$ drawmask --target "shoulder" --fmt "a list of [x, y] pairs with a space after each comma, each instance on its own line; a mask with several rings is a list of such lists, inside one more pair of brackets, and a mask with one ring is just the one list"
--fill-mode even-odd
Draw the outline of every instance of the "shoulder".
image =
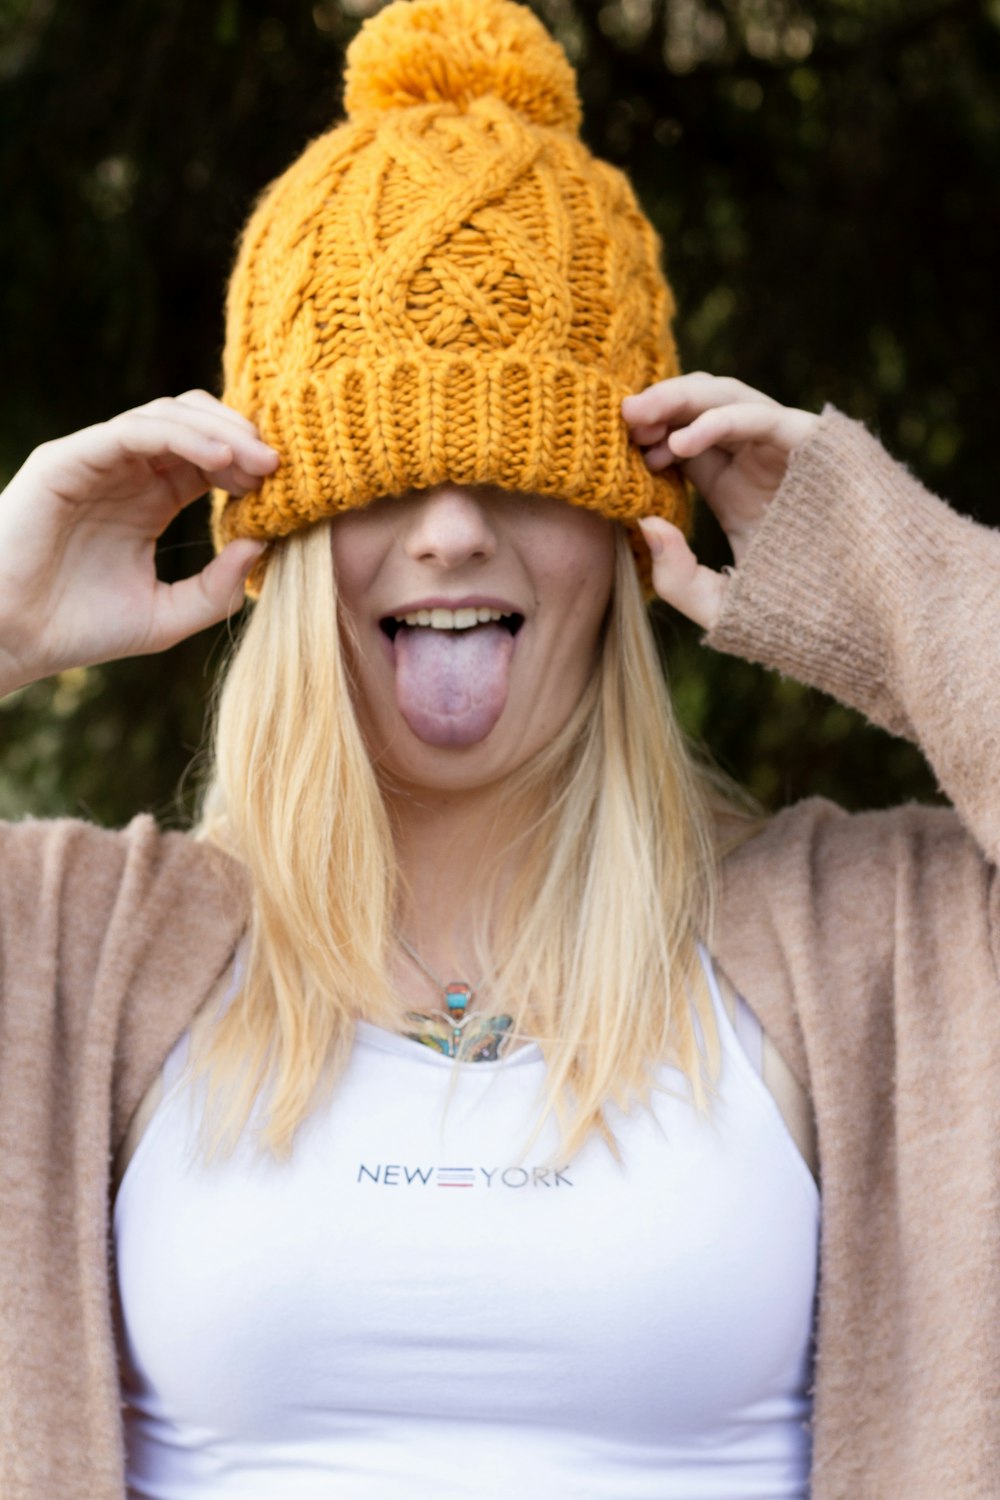
[[72, 1088], [72, 1076], [84, 1069], [111, 1071], [116, 1140], [170, 1047], [228, 965], [248, 917], [249, 901], [243, 868], [219, 850], [181, 831], [163, 831], [145, 814], [118, 830], [107, 830], [77, 819], [37, 820], [0, 824], [0, 1019], [6, 1027], [10, 1056], [31, 1063], [38, 1077], [60, 1078], [59, 1088]]
[[882, 916], [887, 902], [895, 902], [898, 887], [922, 883], [936, 888], [939, 882], [957, 877], [988, 885], [995, 871], [953, 808], [907, 804], [884, 810], [850, 813], [826, 799], [817, 797], [798, 802], [757, 825], [749, 836], [723, 843], [722, 879], [724, 912], [731, 924], [766, 907], [778, 918], [836, 927], [846, 919]]
[[0, 823], [0, 895], [40, 914], [78, 902], [94, 913], [103, 906], [110, 917], [119, 906], [135, 913], [138, 907], [154, 899], [180, 898], [174, 912], [197, 912], [202, 902], [231, 904], [241, 896], [243, 881], [240, 866], [217, 850], [187, 833], [161, 830], [149, 814], [141, 814], [122, 829], [107, 829], [80, 819], [34, 819]]
[[[783, 810], [730, 848], [723, 859], [720, 902], [714, 950], [723, 969], [755, 1009], [799, 1080], [809, 1086], [809, 1037], [826, 1030], [848, 996], [859, 1032], [891, 1025], [895, 1005], [918, 1005], [940, 990], [957, 964], [985, 990], [996, 986], [997, 874], [953, 809], [909, 804], [886, 810], [850, 814], [824, 798], [810, 798]], [[899, 986], [900, 968], [924, 976], [920, 985]]]

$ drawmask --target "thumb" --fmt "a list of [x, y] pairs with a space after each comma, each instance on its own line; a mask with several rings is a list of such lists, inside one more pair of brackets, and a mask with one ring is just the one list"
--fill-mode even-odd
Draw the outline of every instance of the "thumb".
[[254, 565], [267, 548], [267, 542], [243, 538], [231, 542], [199, 573], [171, 585], [163, 584], [158, 586], [152, 633], [155, 639], [148, 649], [152, 651], [162, 650], [233, 615], [244, 603], [244, 583]]
[[651, 553], [653, 586], [659, 597], [704, 629], [711, 630], [720, 616], [728, 586], [728, 577], [700, 564], [679, 528], [658, 516], [640, 519], [638, 524]]

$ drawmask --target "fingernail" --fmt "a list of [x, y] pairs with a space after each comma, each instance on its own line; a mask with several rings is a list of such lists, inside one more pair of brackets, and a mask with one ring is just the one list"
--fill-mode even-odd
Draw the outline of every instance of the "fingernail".
[[649, 532], [646, 527], [643, 520], [639, 520], [638, 524], [644, 538], [652, 556], [656, 558], [662, 555], [664, 548], [663, 540], [656, 531]]

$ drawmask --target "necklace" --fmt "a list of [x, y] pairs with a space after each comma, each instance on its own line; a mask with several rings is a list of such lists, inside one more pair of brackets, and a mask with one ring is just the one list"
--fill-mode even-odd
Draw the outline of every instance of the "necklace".
[[449, 1057], [465, 1061], [496, 1061], [513, 1023], [509, 1014], [489, 1017], [468, 1013], [476, 992], [473, 987], [462, 981], [443, 982], [429, 968], [416, 950], [402, 935], [397, 935], [400, 946], [420, 969], [442, 993], [445, 1008], [431, 1015], [407, 1011], [406, 1019], [417, 1027], [405, 1035]]

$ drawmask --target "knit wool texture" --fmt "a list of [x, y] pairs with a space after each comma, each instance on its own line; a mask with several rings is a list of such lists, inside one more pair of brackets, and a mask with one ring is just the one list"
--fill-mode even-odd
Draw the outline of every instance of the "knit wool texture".
[[[680, 370], [670, 324], [676, 305], [661, 266], [661, 244], [624, 174], [591, 154], [578, 137], [581, 112], [573, 70], [564, 52], [529, 10], [507, 0], [397, 0], [364, 25], [347, 52], [346, 121], [318, 138], [262, 195], [243, 232], [228, 292], [223, 400], [253, 421], [280, 456], [280, 468], [244, 497], [214, 492], [212, 526], [217, 549], [236, 537], [274, 539], [377, 499], [444, 484], [482, 484], [561, 498], [630, 525], [639, 566], [648, 585], [648, 552], [635, 533], [635, 518], [658, 514], [688, 529], [693, 491], [674, 469], [654, 476], [631, 441], [620, 399]], [[260, 591], [267, 553], [249, 579], [248, 593]]]

